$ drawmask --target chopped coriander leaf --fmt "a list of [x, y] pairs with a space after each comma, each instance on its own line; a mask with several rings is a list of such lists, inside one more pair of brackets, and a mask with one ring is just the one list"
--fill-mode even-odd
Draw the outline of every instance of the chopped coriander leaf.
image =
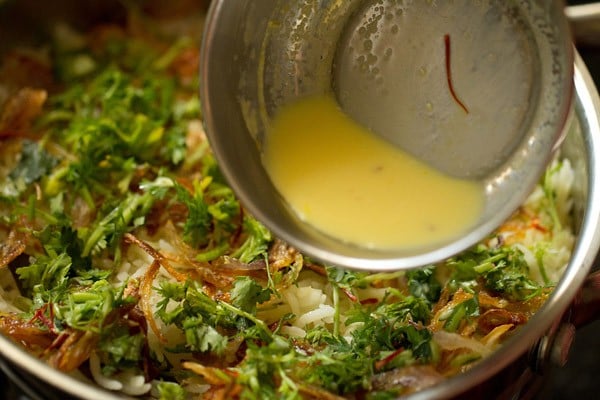
[[[288, 373], [298, 361], [298, 359], [295, 351], [287, 346], [281, 346], [274, 342], [266, 346], [259, 347], [249, 342], [245, 361], [239, 365], [239, 375], [238, 382], [247, 388], [244, 394], [244, 398], [257, 400], [269, 398], [294, 399], [300, 399], [297, 386], [292, 378]], [[281, 382], [281, 384], [277, 386], [276, 381]]]
[[518, 253], [513, 255], [503, 262], [498, 263], [494, 268], [485, 274], [486, 287], [496, 292], [503, 293], [508, 297], [514, 300], [526, 300], [541, 293], [542, 287], [537, 283], [527, 276], [527, 265], [524, 260], [522, 254]]
[[68, 282], [68, 277], [72, 265], [71, 258], [65, 253], [58, 254], [53, 250], [49, 250], [47, 256], [41, 256], [35, 260], [32, 264], [17, 269], [16, 272], [24, 289], [33, 296], [38, 304], [52, 301], [55, 293], [59, 293], [65, 290]]
[[139, 225], [140, 218], [145, 216], [150, 210], [155, 201], [161, 199], [172, 185], [172, 181], [159, 177], [153, 182], [148, 182], [139, 187], [145, 191], [142, 193], [129, 193], [120, 203], [115, 206], [109, 207], [109, 212], [105, 215], [99, 214], [100, 219], [91, 228], [80, 229], [80, 234], [85, 237], [84, 245], [81, 255], [85, 257], [103, 250], [109, 245], [113, 245], [127, 232]]
[[326, 270], [328, 277], [330, 281], [335, 283], [339, 287], [345, 289], [351, 290], [354, 288], [366, 288], [369, 283], [365, 280], [369, 274], [362, 272], [352, 271], [344, 269], [332, 267], [327, 267]]
[[186, 206], [188, 213], [184, 226], [184, 240], [193, 247], [203, 249], [202, 259], [209, 261], [223, 254], [229, 250], [229, 243], [231, 236], [235, 234], [237, 228], [235, 223], [241, 211], [239, 204], [230, 188], [214, 182], [210, 176], [194, 183], [191, 191], [181, 185], [176, 185], [177, 199]]
[[159, 400], [186, 400], [187, 396], [186, 392], [179, 384], [172, 382], [163, 382], [165, 381], [157, 383], [157, 389], [159, 393]]
[[162, 298], [158, 305], [157, 315], [167, 324], [181, 324], [185, 318], [192, 316], [201, 316], [205, 317], [207, 321], [213, 321], [217, 318], [218, 306], [216, 302], [205, 294], [192, 282], [181, 283], [165, 281], [162, 281], [157, 289]]
[[[324, 387], [336, 393], [349, 393], [370, 389], [370, 378], [373, 374], [377, 365], [381, 364], [381, 368], [395, 368], [418, 362], [426, 362], [432, 358], [431, 332], [423, 326], [416, 325], [418, 321], [425, 321], [429, 318], [430, 310], [425, 300], [412, 297], [408, 297], [398, 303], [383, 302], [371, 310], [366, 310], [357, 305], [345, 323], [360, 323], [359, 327], [352, 331], [350, 343], [343, 337], [335, 337], [320, 327], [307, 333], [307, 339], [319, 350], [306, 360], [309, 364], [301, 376], [308, 381]], [[399, 352], [392, 360], [387, 361], [388, 357], [399, 349], [413, 349]]]
[[244, 263], [248, 263], [266, 254], [269, 244], [272, 240], [272, 235], [262, 224], [255, 219], [245, 214], [243, 225], [247, 237], [243, 244], [230, 255]]
[[[193, 351], [222, 353], [229, 339], [228, 332], [233, 336], [240, 335], [248, 339], [258, 339], [268, 342], [278, 341], [263, 321], [257, 319], [253, 314], [226, 302], [214, 300], [204, 293], [195, 282], [176, 283], [163, 281], [157, 289], [162, 298], [158, 304], [157, 316], [167, 325], [173, 324], [184, 333], [186, 340], [185, 346]], [[242, 279], [234, 289], [233, 294], [241, 306], [250, 307], [253, 301], [262, 301], [270, 291], [266, 289], [260, 291], [249, 281]]]
[[222, 353], [229, 339], [218, 331], [222, 329], [227, 330], [235, 327], [235, 315], [205, 294], [197, 285], [190, 281], [181, 284], [164, 281], [157, 290], [163, 299], [158, 303], [157, 315], [166, 325], [173, 324], [184, 332], [186, 342], [185, 346], [193, 351]]
[[265, 289], [261, 286], [253, 279], [249, 277], [238, 277], [231, 292], [231, 296], [232, 304], [242, 310], [251, 314], [255, 314], [257, 305], [270, 299], [271, 293], [271, 289]]
[[101, 281], [106, 281], [112, 275], [112, 271], [108, 270], [94, 269], [88, 269], [90, 270], [77, 271], [77, 275], [72, 278], [74, 283], [81, 286], [90, 286], [96, 282]]
[[435, 267], [427, 267], [425, 268], [407, 271], [406, 275], [408, 282], [408, 286], [411, 294], [416, 297], [425, 299], [431, 303], [435, 303], [439, 298], [441, 292], [442, 286], [435, 276]]
[[75, 290], [67, 294], [63, 301], [57, 305], [58, 317], [71, 327], [82, 330], [90, 330], [96, 332], [100, 332], [107, 316], [112, 312], [115, 297], [115, 292], [112, 286], [107, 282], [102, 280], [93, 283], [90, 287], [79, 290]]
[[70, 257], [74, 270], [82, 273], [88, 270], [91, 266], [91, 259], [82, 255], [83, 241], [77, 235], [77, 233], [71, 226], [64, 224], [64, 218], [58, 221], [61, 224], [53, 225], [48, 225], [40, 232], [36, 234], [37, 237], [43, 245], [47, 252], [51, 250], [57, 253], [63, 251]]
[[452, 332], [456, 332], [459, 326], [466, 318], [470, 317], [474, 317], [479, 315], [479, 304], [475, 295], [469, 299], [458, 304], [450, 312], [446, 317], [441, 320], [445, 321], [444, 326], [445, 330]]
[[104, 187], [103, 182], [121, 179], [132, 170], [131, 163], [160, 162], [169, 163], [174, 160], [180, 163], [185, 143], [185, 129], [180, 125], [183, 121], [175, 121], [173, 104], [176, 84], [172, 78], [157, 75], [137, 77], [123, 70], [113, 67], [102, 71], [87, 84], [78, 84], [62, 94], [50, 100], [55, 109], [62, 109], [62, 114], [69, 117], [65, 120], [46, 120], [49, 127], [54, 129], [54, 135], [64, 135], [64, 143], [74, 158], [62, 179], [77, 190], [106, 194], [112, 192], [113, 188]]
[[22, 146], [22, 152], [19, 162], [15, 168], [10, 172], [9, 176], [11, 179], [20, 181], [27, 185], [32, 183], [47, 175], [58, 162], [58, 160], [45, 151], [37, 142], [33, 142], [29, 140], [24, 140]]
[[208, 210], [208, 206], [204, 198], [203, 189], [198, 183], [194, 183], [194, 194], [190, 193], [187, 189], [180, 185], [176, 185], [178, 199], [186, 205], [188, 210], [188, 215], [184, 227], [184, 240], [193, 247], [198, 247], [206, 245], [209, 231], [211, 227], [211, 218]]
[[127, 327], [119, 325], [115, 325], [103, 330], [99, 345], [100, 350], [107, 356], [109, 366], [115, 366], [115, 369], [126, 366], [135, 366], [139, 363], [143, 356], [142, 351], [145, 341], [144, 335], [140, 333], [132, 334]]
[[422, 322], [427, 322], [430, 317], [430, 309], [424, 300], [412, 297], [408, 297], [399, 302], [387, 304], [383, 302], [370, 312], [357, 307], [347, 323], [361, 322], [362, 326], [352, 332], [352, 343], [356, 348], [369, 350], [374, 357], [381, 351], [392, 351], [402, 347], [420, 349], [417, 353], [425, 359], [430, 357], [428, 346], [432, 334], [424, 327], [415, 329], [415, 323]]
[[190, 316], [182, 320], [181, 326], [185, 334], [186, 343], [190, 350], [204, 352], [211, 351], [220, 354], [224, 351], [228, 341], [228, 337], [221, 335], [213, 326], [206, 324], [202, 317], [196, 317]]
[[375, 359], [361, 349], [357, 348], [346, 342], [344, 338], [340, 338], [333, 341], [329, 342], [327, 346], [314, 353], [307, 361], [308, 363], [307, 367], [300, 371], [300, 377], [309, 383], [321, 386], [335, 393], [352, 393], [357, 391], [370, 389], [370, 378], [373, 373]]
[[448, 263], [455, 269], [450, 284], [455, 288], [462, 287], [470, 291], [475, 284], [477, 279], [481, 279], [486, 288], [502, 294], [513, 300], [525, 300], [541, 293], [541, 286], [528, 276], [529, 267], [521, 251], [517, 248], [507, 248], [489, 249], [483, 246], [479, 246], [454, 258]]
[[208, 211], [212, 218], [215, 225], [215, 229], [212, 235], [221, 236], [231, 235], [237, 228], [236, 220], [238, 219], [241, 212], [241, 208], [239, 203], [231, 189], [216, 182], [211, 179], [211, 184], [207, 189], [207, 194], [212, 201], [208, 204]]
[[[488, 336], [499, 324], [517, 329], [541, 306], [547, 292], [533, 277], [548, 284], [562, 272], [554, 253], [568, 257], [573, 236], [568, 223], [569, 191], [561, 180], [566, 164], [554, 163], [529, 202], [490, 240], [439, 264], [415, 270], [368, 273], [321, 265], [277, 238], [242, 207], [223, 175], [202, 129], [200, 100], [197, 94], [199, 49], [191, 34], [173, 36], [172, 18], [152, 18], [145, 15], [145, 6], [126, 1], [127, 18], [80, 33], [64, 31], [66, 38], [47, 53], [56, 82], [45, 89], [49, 96], [38, 121], [30, 120], [31, 136], [2, 138], [16, 147], [0, 146], [0, 150], [17, 149], [0, 176], [0, 261], [18, 281], [6, 301], [24, 312], [0, 314], [0, 333], [11, 334], [10, 327], [24, 328], [17, 341], [51, 362], [65, 355], [85, 365], [92, 353], [99, 358], [102, 373], [118, 382], [132, 373], [145, 377], [143, 397], [179, 400], [193, 396], [245, 399], [359, 398], [388, 400], [415, 390], [399, 376], [419, 380], [419, 372], [439, 380], [475, 363], [482, 355], [469, 349], [478, 342], [489, 349], [505, 340], [501, 329]], [[544, 237], [533, 244], [525, 242], [529, 237]]]
[[366, 397], [366, 400], [394, 400], [398, 398], [402, 395], [402, 389], [395, 389], [397, 390], [381, 391], [377, 391], [368, 393]]

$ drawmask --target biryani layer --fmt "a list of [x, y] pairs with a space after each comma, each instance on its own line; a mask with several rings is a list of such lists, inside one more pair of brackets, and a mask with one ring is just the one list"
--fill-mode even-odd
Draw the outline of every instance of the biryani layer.
[[[89, 380], [107, 389], [137, 396], [166, 399], [285, 398], [392, 398], [428, 387], [467, 369], [494, 350], [528, 320], [544, 302], [568, 262], [574, 241], [570, 219], [573, 173], [568, 161], [554, 161], [530, 198], [497, 232], [475, 247], [444, 262], [410, 272], [358, 273], [316, 263], [275, 237], [243, 208], [220, 174], [203, 132], [197, 95], [198, 36], [186, 35], [188, 25], [152, 15], [132, 6], [125, 24], [103, 24], [81, 33], [67, 26], [57, 26], [51, 41], [41, 48], [17, 48], [3, 56], [0, 80], [0, 331], [54, 367]], [[197, 29], [202, 19], [202, 11], [186, 10], [180, 18]]]

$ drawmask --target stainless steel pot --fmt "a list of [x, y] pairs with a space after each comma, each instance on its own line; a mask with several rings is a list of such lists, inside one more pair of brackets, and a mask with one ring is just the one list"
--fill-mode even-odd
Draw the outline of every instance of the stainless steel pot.
[[[597, 284], [600, 280], [599, 275], [589, 275], [600, 245], [600, 99], [593, 82], [582, 60], [578, 57], [575, 64], [575, 81], [576, 95], [570, 129], [562, 147], [563, 155], [571, 161], [575, 169], [577, 178], [576, 202], [577, 240], [573, 256], [563, 278], [548, 301], [532, 319], [498, 351], [467, 372], [446, 381], [440, 385], [416, 394], [410, 398], [421, 399], [436, 399], [456, 397], [489, 398], [514, 398], [529, 388], [535, 381], [534, 377], [544, 371], [544, 367], [553, 362], [559, 364], [565, 361], [575, 325], [583, 323], [592, 317], [586, 314], [591, 302], [596, 304], [600, 292]], [[66, 0], [44, 4], [34, 1], [23, 1], [4, 4], [0, 3], [0, 52], [19, 41], [37, 39], [35, 33], [43, 25], [48, 25], [64, 15], [79, 26], [102, 20], [120, 17], [119, 2], [74, 2]], [[89, 399], [119, 399], [123, 397], [98, 388], [89, 382], [79, 380], [55, 370], [27, 353], [6, 337], [0, 336], [0, 367], [26, 388], [31, 399], [60, 399], [76, 398]]]

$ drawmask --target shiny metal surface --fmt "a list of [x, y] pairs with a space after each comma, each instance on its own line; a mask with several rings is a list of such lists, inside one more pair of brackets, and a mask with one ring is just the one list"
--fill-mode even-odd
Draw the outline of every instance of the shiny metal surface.
[[[207, 133], [225, 176], [249, 211], [279, 236], [312, 257], [336, 266], [375, 270], [394, 270], [425, 265], [451, 256], [477, 242], [497, 227], [521, 204], [542, 173], [567, 120], [572, 94], [572, 46], [561, 2], [520, 1], [516, 2], [413, 2], [409, 3], [360, 1], [336, 2], [277, 2], [271, 1], [237, 2], [213, 1], [205, 31], [201, 72], [201, 94]], [[485, 189], [485, 207], [479, 221], [459, 238], [414, 249], [383, 250], [351, 245], [327, 236], [299, 219], [276, 191], [263, 168], [260, 149], [270, 120], [280, 106], [300, 97], [333, 92], [344, 111], [382, 137], [451, 175], [483, 181]], [[464, 83], [461, 89], [473, 110], [466, 116], [449, 95], [444, 69], [444, 36], [451, 34], [456, 52], [455, 79]]]
[[[549, 301], [531, 321], [497, 353], [466, 373], [451, 379], [438, 387], [433, 388], [412, 397], [419, 399], [448, 398], [452, 397], [467, 398], [462, 394], [475, 388], [481, 388], [479, 392], [485, 395], [479, 398], [489, 398], [491, 393], [496, 397], [498, 386], [489, 386], [484, 384], [496, 373], [527, 352], [530, 346], [537, 341], [570, 303], [584, 280], [598, 251], [599, 245], [600, 204], [599, 191], [600, 180], [598, 160], [600, 153], [600, 101], [594, 85], [581, 60], [576, 59], [575, 82], [576, 92], [574, 108], [574, 119], [563, 146], [564, 154], [576, 165], [578, 188], [576, 199], [577, 220], [581, 222], [577, 228], [579, 233], [574, 255], [569, 265], [567, 272]], [[69, 395], [56, 394], [56, 398], [106, 399], [111, 400], [123, 399], [122, 396], [99, 389], [90, 382], [80, 380], [57, 371], [23, 351], [7, 338], [0, 334], [0, 357], [9, 362], [11, 368], [18, 366], [20, 375], [29, 377], [25, 383], [37, 388], [43, 393], [55, 395], [55, 390]], [[225, 90], [229, 84], [225, 81], [220, 83]], [[48, 389], [44, 386], [49, 384], [53, 389]], [[0, 36], [4, 27], [0, 25]], [[70, 6], [80, 3], [69, 2]], [[258, 187], [255, 194], [260, 195]]]
[[565, 10], [566, 15], [571, 24], [572, 33], [577, 43], [581, 45], [592, 46], [600, 46], [600, 2], [568, 6]]
[[[572, 161], [576, 172], [579, 185], [576, 192], [579, 203], [577, 209], [582, 222], [578, 229], [579, 235], [572, 259], [562, 279], [547, 302], [518, 334], [514, 336], [504, 344], [504, 348], [483, 361], [475, 368], [447, 381], [444, 385], [426, 390], [411, 397], [411, 399], [443, 399], [457, 396], [464, 392], [466, 387], [474, 388], [481, 384], [483, 394], [487, 390], [495, 390], [487, 382], [496, 374], [516, 360], [536, 343], [545, 341], [543, 333], [549, 331], [548, 335], [554, 335], [553, 329], [558, 329], [558, 319], [571, 303], [589, 272], [600, 247], [600, 167], [598, 157], [600, 153], [600, 100], [593, 81], [581, 59], [577, 57], [574, 79], [576, 92], [574, 108], [576, 117], [571, 126], [562, 148], [564, 155]], [[519, 398], [514, 393], [500, 398]]]

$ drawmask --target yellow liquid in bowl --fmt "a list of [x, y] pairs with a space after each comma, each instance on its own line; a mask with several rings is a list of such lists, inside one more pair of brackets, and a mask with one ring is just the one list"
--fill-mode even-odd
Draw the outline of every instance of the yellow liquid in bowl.
[[282, 196], [302, 220], [329, 236], [364, 247], [383, 249], [401, 249], [416, 248], [455, 239], [476, 223], [483, 209], [483, 184], [476, 182], [452, 178], [429, 166], [375, 135], [343, 113], [333, 98], [326, 95], [302, 99], [282, 108], [272, 122], [264, 144], [263, 163], [273, 183]]

